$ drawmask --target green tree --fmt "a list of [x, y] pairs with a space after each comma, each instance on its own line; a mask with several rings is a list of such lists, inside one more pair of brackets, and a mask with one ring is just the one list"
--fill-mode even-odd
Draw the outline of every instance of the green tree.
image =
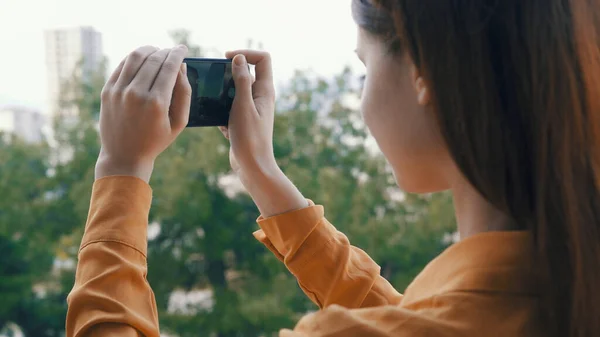
[[[235, 336], [241, 331], [257, 334], [262, 330], [247, 320], [238, 309], [239, 295], [236, 291], [235, 280], [239, 280], [246, 273], [257, 273], [261, 268], [251, 269], [249, 264], [254, 264], [253, 256], [262, 254], [262, 250], [251, 236], [241, 234], [247, 232], [249, 224], [255, 220], [254, 206], [246, 195], [231, 199], [227, 196], [220, 183], [224, 177], [230, 174], [227, 142], [216, 128], [187, 129], [177, 140], [157, 161], [152, 183], [155, 196], [151, 218], [160, 224], [160, 234], [149, 242], [149, 280], [155, 292], [163, 328], [182, 336], [214, 333], [218, 336]], [[209, 309], [201, 310], [192, 308], [193, 316], [168, 310], [172, 293], [177, 290], [187, 292], [205, 289], [213, 293], [212, 304]], [[172, 35], [176, 42], [188, 45], [192, 57], [202, 56], [202, 49], [189, 43], [189, 34], [184, 31], [176, 31]]]
[[50, 164], [46, 190], [46, 206], [39, 222], [50, 232], [48, 248], [52, 251], [47, 255], [58, 265], [45, 274], [44, 296], [34, 298], [24, 304], [21, 310], [20, 320], [16, 322], [27, 336], [64, 336], [64, 320], [66, 316], [66, 298], [73, 285], [76, 259], [86, 219], [94, 176], [94, 168], [100, 147], [97, 129], [97, 125], [100, 109], [100, 93], [105, 82], [106, 62], [102, 63], [90, 73], [83, 73], [83, 62], [81, 62], [72, 75], [62, 86], [60, 106], [53, 122], [53, 146], [46, 151], [46, 159]]
[[78, 69], [64, 85], [61, 105], [54, 123], [53, 147], [46, 144], [27, 144], [13, 136], [3, 135], [0, 139], [0, 190], [3, 196], [0, 201], [0, 245], [2, 262], [0, 270], [0, 292], [5, 300], [0, 311], [0, 328], [8, 322], [17, 324], [26, 336], [61, 336], [64, 332], [64, 321], [67, 307], [65, 299], [74, 281], [73, 267], [89, 203], [94, 164], [99, 150], [98, 136], [95, 128], [100, 105], [99, 96], [104, 80], [104, 66], [102, 66], [88, 79]]
[[[249, 196], [242, 192], [229, 167], [227, 142], [216, 128], [187, 129], [157, 161], [152, 181], [154, 197], [150, 218], [152, 235], [149, 242], [149, 281], [156, 295], [162, 330], [176, 336], [273, 336], [280, 328], [293, 326], [302, 315], [316, 308], [301, 292], [295, 280], [278, 260], [252, 236], [258, 212]], [[326, 206], [327, 218], [349, 237], [354, 244], [368, 252], [382, 267], [382, 272], [401, 292], [420, 269], [449, 244], [442, 237], [455, 229], [451, 198], [446, 194], [420, 196], [404, 194], [398, 190], [385, 160], [373, 149], [356, 105], [360, 95], [353, 72], [346, 70], [332, 79], [321, 78], [308, 72], [299, 72], [279, 93], [274, 139], [275, 153], [281, 167], [307, 197]], [[5, 300], [0, 311], [0, 327], [12, 321], [21, 326], [27, 336], [59, 336], [64, 333], [65, 299], [73, 284], [73, 268], [68, 265], [75, 261], [88, 210], [95, 164], [100, 147], [97, 131], [101, 89], [105, 80], [103, 65], [92, 77], [85, 77], [78, 69], [64, 87], [60, 116], [55, 122], [54, 144], [29, 145], [8, 137], [0, 137], [0, 240], [0, 292]], [[182, 307], [174, 306], [177, 292], [187, 295], [206, 290], [210, 295], [207, 301]], [[172, 32], [173, 39], [190, 47], [190, 56], [202, 56], [205, 50], [193, 44], [189, 32], [180, 30]], [[56, 268], [57, 261], [67, 266]]]
[[25, 258], [26, 250], [22, 242], [16, 241], [9, 237], [6, 237], [4, 233], [0, 238], [0, 274], [1, 278], [0, 285], [0, 293], [3, 294], [3, 304], [0, 310], [0, 330], [8, 324], [15, 321], [14, 312], [21, 302], [24, 297], [29, 297], [31, 292], [32, 284], [29, 261]]
[[[227, 158], [228, 144], [216, 129], [187, 129], [173, 146], [158, 161], [153, 182], [155, 197], [151, 219], [160, 224], [160, 233], [149, 244], [150, 264], [149, 279], [156, 293], [163, 328], [180, 336], [192, 336], [200, 332], [217, 336], [255, 336], [274, 333], [283, 327], [290, 327], [304, 313], [315, 308], [305, 297], [289, 274], [275, 257], [251, 237], [257, 210], [245, 193], [228, 196], [220, 182], [230, 174]], [[328, 218], [356, 244], [371, 254], [383, 267], [383, 273], [402, 290], [422, 267], [447, 245], [441, 238], [454, 227], [450, 199], [447, 194], [428, 196], [405, 196], [401, 199], [385, 161], [365, 146], [368, 136], [356, 107], [351, 105], [359, 96], [352, 73], [348, 69], [331, 81], [300, 72], [280, 93], [274, 139], [276, 155], [283, 169], [305, 195], [326, 206]], [[187, 292], [206, 288], [213, 293], [213, 302], [210, 308], [195, 307], [186, 312], [168, 310], [173, 289]], [[189, 34], [179, 30], [173, 37], [178, 42], [191, 46], [190, 50], [200, 53], [201, 48], [191, 45]]]
[[14, 136], [0, 135], [0, 192], [3, 196], [0, 200], [0, 293], [3, 299], [0, 311], [0, 330], [10, 322], [16, 324], [29, 336], [58, 336], [63, 329], [62, 321], [66, 312], [65, 300], [53, 301], [51, 297], [56, 294], [48, 277], [52, 273], [55, 248], [59, 230], [44, 223], [49, 207], [49, 189], [50, 183], [46, 173], [50, 167], [47, 156], [48, 148], [45, 144], [26, 144]]

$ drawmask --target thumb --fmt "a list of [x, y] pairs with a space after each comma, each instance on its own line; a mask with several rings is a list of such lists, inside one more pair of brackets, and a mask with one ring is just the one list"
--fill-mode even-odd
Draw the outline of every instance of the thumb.
[[252, 78], [247, 61], [244, 55], [240, 54], [235, 56], [232, 63], [232, 70], [235, 87], [235, 96], [232, 110], [238, 110], [249, 105], [253, 107], [254, 105], [252, 90]]
[[184, 129], [188, 123], [190, 110], [192, 91], [191, 86], [187, 77], [187, 64], [183, 63], [177, 77], [173, 93], [169, 115], [172, 130], [178, 133]]

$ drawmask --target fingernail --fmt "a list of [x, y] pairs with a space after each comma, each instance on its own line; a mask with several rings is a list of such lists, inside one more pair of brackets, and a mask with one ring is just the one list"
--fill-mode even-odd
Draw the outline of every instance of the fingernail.
[[240, 54], [239, 53], [234, 59], [235, 64], [238, 66], [244, 66], [246, 63], [246, 59], [244, 55]]
[[182, 44], [181, 44], [177, 46], [177, 48], [186, 49], [187, 51], [187, 46], [186, 46]]

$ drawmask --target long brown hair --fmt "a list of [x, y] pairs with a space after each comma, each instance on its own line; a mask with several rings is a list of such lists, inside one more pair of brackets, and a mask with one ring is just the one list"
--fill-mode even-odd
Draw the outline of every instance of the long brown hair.
[[408, 53], [433, 92], [434, 106], [443, 136], [455, 161], [463, 173], [485, 198], [515, 219], [521, 227], [533, 233], [543, 292], [540, 307], [550, 333], [560, 336], [600, 336], [600, 1], [589, 0], [381, 0], [374, 4], [367, 0], [353, 0], [354, 17], [359, 26], [387, 41], [393, 53]]

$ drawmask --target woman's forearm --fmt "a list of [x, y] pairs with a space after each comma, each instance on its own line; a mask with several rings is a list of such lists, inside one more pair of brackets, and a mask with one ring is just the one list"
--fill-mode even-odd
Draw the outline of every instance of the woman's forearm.
[[309, 206], [308, 202], [302, 194], [277, 165], [268, 165], [261, 168], [254, 169], [249, 172], [240, 172], [239, 176], [242, 183], [256, 204], [263, 218], [267, 218], [295, 210], [305, 208]]

